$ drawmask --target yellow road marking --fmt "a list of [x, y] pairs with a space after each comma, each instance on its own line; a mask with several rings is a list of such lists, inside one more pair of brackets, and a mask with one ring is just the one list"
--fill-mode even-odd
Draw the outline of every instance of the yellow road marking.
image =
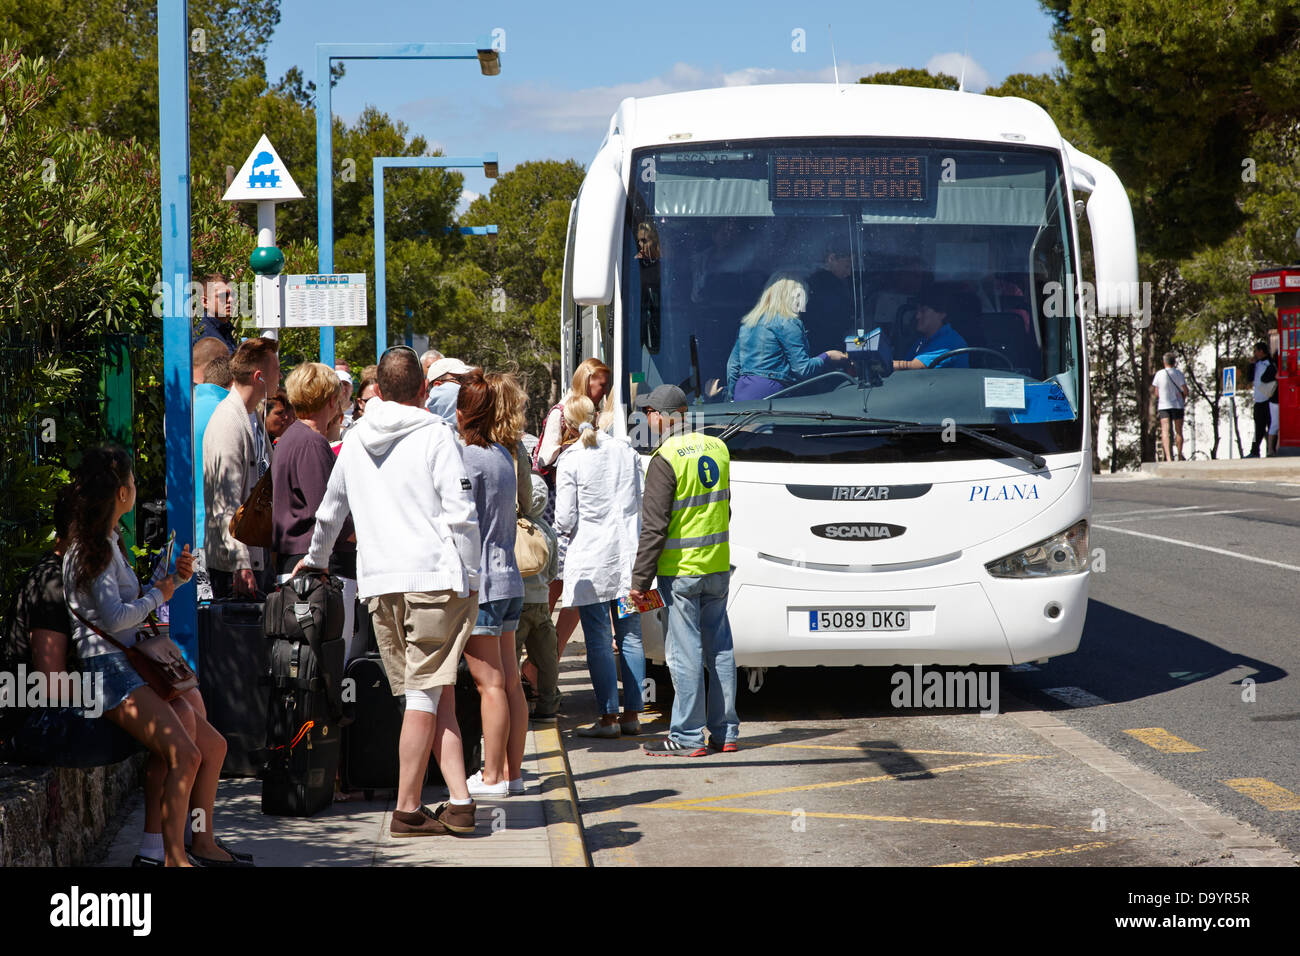
[[1018, 755], [1011, 758], [967, 763], [895, 774], [884, 774], [841, 781], [824, 782], [787, 787], [744, 792], [725, 795], [641, 805], [655, 807], [695, 806], [699, 804], [734, 799], [774, 795], [833, 788], [885, 781], [899, 781], [912, 778], [976, 768], [1023, 762], [1030, 760], [1051, 758], [1041, 755]]
[[1264, 778], [1235, 778], [1221, 781], [1226, 785], [1263, 806], [1268, 811], [1300, 811], [1300, 796]]
[[1015, 757], [1028, 756], [1023, 754], [1014, 754], [979, 752], [921, 749], [898, 747], [889, 747], [826, 745], [783, 743], [773, 743], [771, 744], [761, 744], [747, 745], [745, 749], [757, 749], [761, 747], [772, 747], [802, 749], [817, 749], [860, 752], [892, 752], [910, 754], [992, 757]]
[[[1053, 825], [1024, 823], [894, 816], [822, 812], [803, 811], [803, 816], [815, 818], [853, 820], [876, 822], [906, 823], [1023, 829], [1059, 829]], [[666, 804], [646, 805], [650, 808], [689, 811], [738, 813], [790, 817], [793, 811], [787, 810]]]
[[1128, 729], [1124, 732], [1152, 748], [1158, 751], [1166, 753], [1187, 753], [1204, 752], [1204, 749], [1170, 733], [1163, 728], [1153, 727], [1151, 728]]
[[1046, 850], [1037, 850], [991, 857], [975, 860], [971, 860], [935, 865], [939, 867], [969, 867], [1010, 862], [1083, 852], [1106, 847], [1114, 844], [1104, 841], [1062, 847]]

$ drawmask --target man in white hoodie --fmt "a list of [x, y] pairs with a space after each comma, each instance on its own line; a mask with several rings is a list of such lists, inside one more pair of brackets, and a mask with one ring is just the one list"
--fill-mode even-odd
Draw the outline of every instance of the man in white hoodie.
[[[422, 408], [428, 390], [418, 357], [411, 348], [399, 346], [384, 353], [378, 366], [376, 395], [367, 402], [365, 415], [347, 434], [321, 504], [308, 553], [295, 571], [322, 568], [349, 512], [356, 530], [358, 595], [368, 603], [382, 660], [395, 696], [405, 695], [406, 708], [399, 745], [399, 789], [389, 833], [395, 838], [473, 832], [476, 805], [468, 795], [461, 737], [453, 698], [458, 664], [475, 622], [481, 545], [475, 501], [460, 449], [448, 425]], [[421, 805], [420, 794], [432, 746], [452, 799], [433, 811]]]

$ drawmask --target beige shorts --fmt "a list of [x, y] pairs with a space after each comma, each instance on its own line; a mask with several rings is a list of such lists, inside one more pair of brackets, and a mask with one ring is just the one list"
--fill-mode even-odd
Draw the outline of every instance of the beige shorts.
[[453, 591], [387, 593], [367, 600], [377, 644], [394, 696], [401, 696], [407, 690], [429, 690], [456, 683], [458, 664], [476, 620], [478, 603], [476, 595], [459, 598]]

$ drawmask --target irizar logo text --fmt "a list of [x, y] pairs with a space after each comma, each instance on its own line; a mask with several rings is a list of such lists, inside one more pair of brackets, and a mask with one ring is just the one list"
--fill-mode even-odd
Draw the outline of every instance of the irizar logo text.
[[151, 931], [151, 893], [137, 893], [81, 892], [79, 886], [73, 885], [68, 893], [56, 893], [51, 898], [50, 926], [64, 928], [97, 927], [129, 927], [135, 936], [148, 936]]
[[872, 486], [833, 486], [831, 490], [831, 500], [885, 500], [889, 498], [890, 486]]

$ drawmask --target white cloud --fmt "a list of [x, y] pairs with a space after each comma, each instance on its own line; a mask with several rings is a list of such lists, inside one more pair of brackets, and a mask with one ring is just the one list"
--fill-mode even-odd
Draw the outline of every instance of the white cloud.
[[455, 214], [458, 216], [462, 215], [475, 200], [481, 197], [481, 194], [468, 189], [463, 189], [455, 208]]
[[961, 79], [963, 72], [963, 63], [965, 66], [964, 87], [967, 91], [976, 92], [981, 91], [990, 84], [990, 75], [978, 62], [968, 55], [954, 52], [937, 53], [927, 61], [925, 68], [932, 73], [942, 72]]
[[1014, 73], [1026, 73], [1037, 74], [1048, 72], [1062, 65], [1058, 55], [1054, 50], [1042, 50], [1029, 55], [1020, 61], [1012, 71]]

